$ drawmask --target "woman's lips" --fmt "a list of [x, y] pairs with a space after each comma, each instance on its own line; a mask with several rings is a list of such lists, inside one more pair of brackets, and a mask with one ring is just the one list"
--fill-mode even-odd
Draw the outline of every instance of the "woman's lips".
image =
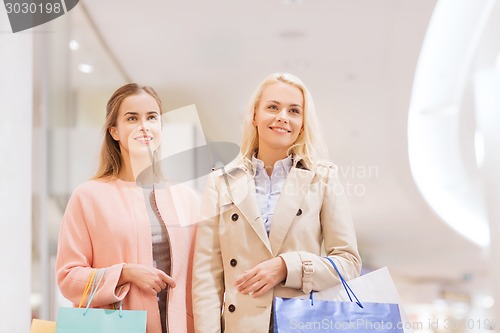
[[270, 127], [268, 127], [272, 130], [279, 133], [290, 133], [291, 131], [285, 128], [280, 127], [276, 127], [272, 126]]
[[137, 137], [133, 139], [139, 142], [145, 143], [149, 143], [149, 142], [153, 141], [153, 137], [149, 136], [139, 136], [141, 137]]

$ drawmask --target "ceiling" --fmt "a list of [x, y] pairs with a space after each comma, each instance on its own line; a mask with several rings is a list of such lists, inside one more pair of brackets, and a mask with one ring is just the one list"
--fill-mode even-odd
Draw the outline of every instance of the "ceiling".
[[366, 267], [388, 266], [399, 281], [407, 281], [413, 284], [434, 284], [440, 289], [452, 286], [481, 290], [488, 275], [486, 251], [468, 242], [445, 225], [430, 209], [418, 191], [410, 172], [407, 145], [407, 120], [413, 77], [422, 43], [436, 0], [350, 0], [262, 0], [170, 1], [81, 0], [81, 4], [102, 39], [101, 43], [108, 49], [126, 79], [155, 87], [161, 93], [168, 110], [196, 103], [207, 140], [239, 143], [241, 136], [239, 125], [251, 94], [261, 80], [270, 73], [282, 71], [290, 72], [302, 78], [314, 97], [332, 160], [339, 165], [342, 178], [347, 189], [357, 231], [360, 250]]

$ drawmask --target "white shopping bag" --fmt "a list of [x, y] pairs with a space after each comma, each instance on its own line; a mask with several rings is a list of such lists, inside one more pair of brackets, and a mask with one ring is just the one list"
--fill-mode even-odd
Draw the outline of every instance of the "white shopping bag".
[[[404, 333], [413, 333], [412, 327], [403, 308], [401, 299], [398, 293], [391, 276], [387, 267], [383, 267], [354, 279], [347, 281], [348, 284], [361, 303], [365, 302], [394, 303], [399, 305]], [[314, 292], [314, 299], [338, 301], [350, 301], [341, 283], [339, 285], [323, 291]], [[305, 295], [301, 298], [309, 298], [309, 295]]]

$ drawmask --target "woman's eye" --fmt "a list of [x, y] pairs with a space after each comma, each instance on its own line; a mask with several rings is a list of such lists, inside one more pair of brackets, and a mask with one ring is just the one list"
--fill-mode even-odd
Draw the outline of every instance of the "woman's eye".
[[129, 121], [136, 121], [137, 119], [137, 117], [135, 116], [131, 116], [126, 119]]
[[297, 114], [300, 113], [300, 110], [295, 108], [290, 109], [290, 112], [297, 113]]
[[269, 109], [277, 110], [279, 108], [275, 105], [271, 105], [270, 104]]
[[149, 115], [148, 120], [157, 120], [157, 116], [150, 116]]

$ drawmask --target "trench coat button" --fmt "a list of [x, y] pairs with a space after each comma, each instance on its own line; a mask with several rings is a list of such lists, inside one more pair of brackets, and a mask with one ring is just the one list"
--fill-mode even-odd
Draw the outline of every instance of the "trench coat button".
[[298, 216], [302, 215], [302, 210], [299, 208], [296, 214], [296, 216]]
[[239, 217], [238, 214], [234, 213], [231, 217], [232, 221], [237, 221]]
[[230, 261], [230, 265], [233, 267], [235, 267], [237, 264], [237, 260], [235, 259], [231, 259]]
[[236, 308], [235, 307], [233, 304], [230, 304], [228, 307], [228, 311], [230, 312], [234, 312]]

